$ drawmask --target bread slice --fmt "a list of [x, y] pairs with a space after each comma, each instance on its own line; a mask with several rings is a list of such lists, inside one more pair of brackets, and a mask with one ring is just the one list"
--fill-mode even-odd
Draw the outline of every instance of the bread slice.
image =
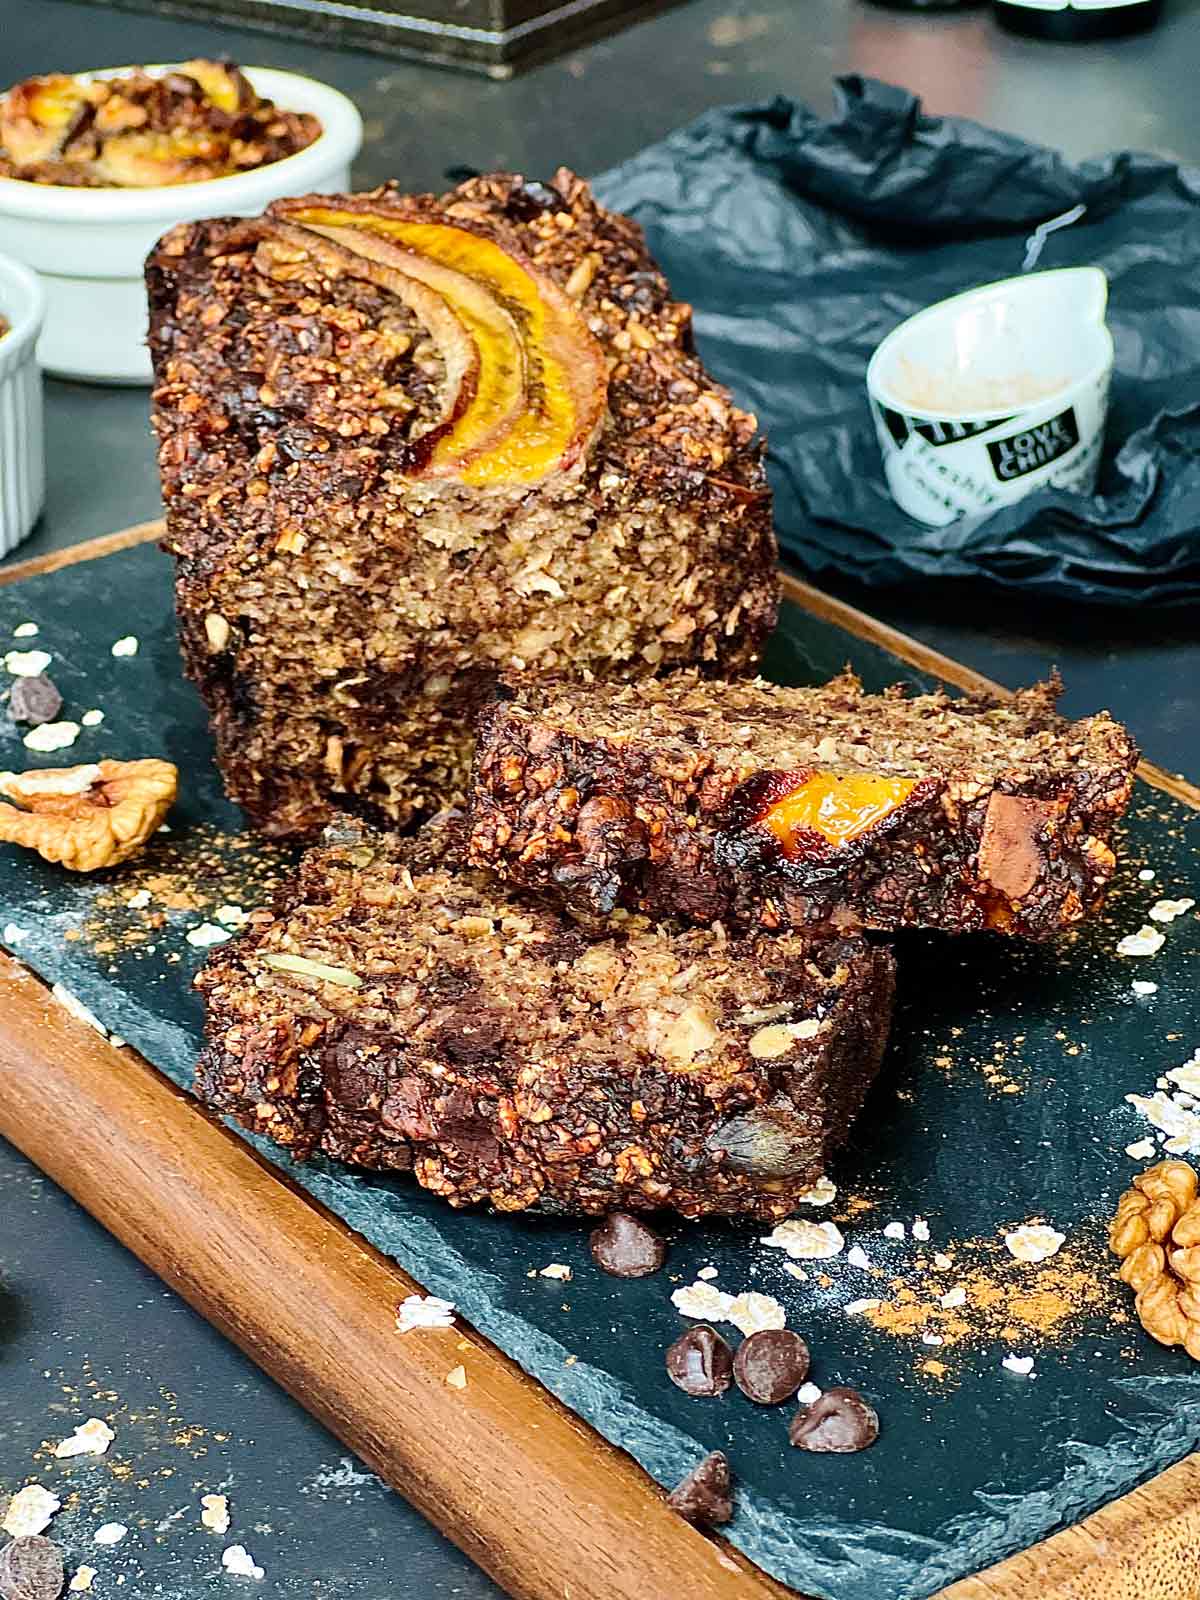
[[309, 833], [338, 810], [357, 809], [397, 825], [463, 797], [475, 716], [499, 674], [639, 678], [692, 662], [731, 675], [751, 668], [776, 616], [776, 547], [756, 425], [705, 372], [692, 350], [690, 307], [673, 301], [635, 223], [598, 206], [584, 181], [563, 170], [549, 186], [506, 175], [476, 178], [439, 199], [379, 192], [276, 201], [263, 218], [186, 223], [163, 238], [147, 266], [156, 385], [153, 409], [185, 667], [208, 702], [226, 787], [257, 825], [277, 835]]
[[842, 1142], [881, 1060], [891, 1016], [894, 976], [892, 953], [857, 936], [764, 935], [731, 940], [721, 928], [669, 928], [620, 911], [599, 927], [583, 928], [543, 901], [520, 897], [487, 875], [459, 869], [445, 828], [437, 821], [408, 841], [341, 830], [342, 841], [311, 851], [275, 909], [254, 912], [242, 936], [214, 950], [198, 980], [207, 1007], [207, 1045], [196, 1074], [200, 1096], [302, 1159], [317, 1151], [367, 1168], [413, 1172], [418, 1182], [458, 1207], [488, 1201], [500, 1210], [602, 1213], [618, 1208], [783, 1218], [825, 1171], [831, 1152]]
[[684, 672], [647, 686], [527, 686], [483, 714], [472, 798], [470, 857], [519, 884], [547, 890], [599, 913], [622, 905], [653, 915], [776, 929], [829, 922], [883, 929], [917, 926], [963, 932], [986, 928], [1040, 940], [1074, 924], [1099, 905], [1113, 870], [1112, 832], [1129, 799], [1137, 752], [1126, 730], [1104, 713], [1070, 724], [1055, 714], [1058, 680], [1022, 691], [1006, 703], [934, 693], [909, 697], [901, 686], [870, 696], [850, 673], [818, 688], [785, 688], [759, 681], [721, 684]]

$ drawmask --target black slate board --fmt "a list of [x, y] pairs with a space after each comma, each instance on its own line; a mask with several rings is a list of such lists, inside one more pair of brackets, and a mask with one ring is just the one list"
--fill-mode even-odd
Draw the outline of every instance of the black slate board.
[[[807, 1284], [787, 1276], [782, 1255], [757, 1244], [758, 1230], [670, 1224], [670, 1274], [623, 1284], [591, 1267], [583, 1226], [449, 1210], [405, 1180], [375, 1180], [319, 1162], [289, 1173], [464, 1316], [666, 1485], [712, 1447], [728, 1451], [741, 1487], [730, 1538], [765, 1569], [807, 1593], [846, 1600], [923, 1596], [1076, 1520], [1191, 1451], [1200, 1436], [1200, 1375], [1184, 1355], [1155, 1347], [1125, 1320], [1122, 1286], [1110, 1284], [1101, 1226], [1133, 1167], [1122, 1148], [1148, 1128], [1123, 1098], [1184, 1061], [1198, 1041], [1195, 1000], [1200, 924], [1191, 914], [1170, 925], [1165, 948], [1151, 961], [1118, 960], [1112, 948], [1160, 895], [1184, 895], [1200, 881], [1194, 811], [1142, 787], [1129, 824], [1120, 881], [1103, 922], [1057, 949], [1025, 949], [990, 938], [954, 942], [915, 936], [901, 942], [901, 1010], [886, 1067], [853, 1144], [833, 1173], [844, 1192], [877, 1202], [844, 1229], [888, 1275], [876, 1281], [842, 1259], [814, 1266]], [[160, 752], [180, 764], [183, 798], [144, 860], [116, 874], [72, 879], [17, 850], [0, 849], [0, 922], [25, 930], [9, 947], [47, 980], [61, 983], [177, 1082], [188, 1083], [202, 1016], [187, 983], [203, 956], [183, 939], [202, 913], [174, 910], [145, 943], [126, 949], [119, 936], [149, 916], [120, 902], [173, 861], [205, 858], [196, 886], [218, 900], [229, 895], [212, 855], [262, 862], [260, 846], [242, 852], [237, 813], [223, 800], [199, 703], [179, 676], [166, 557], [147, 545], [0, 590], [0, 642], [26, 619], [39, 623], [40, 636], [11, 644], [48, 649], [71, 716], [96, 705], [107, 715], [64, 756], [32, 758], [7, 720], [0, 720], [0, 765], [12, 768]], [[1103, 1284], [1099, 1305], [1052, 1345], [990, 1337], [944, 1352], [879, 1331], [841, 1308], [903, 1271], [919, 1247], [881, 1238], [883, 1223], [922, 1214], [931, 1223], [930, 1245], [1019, 1274], [998, 1243], [998, 1229], [1038, 1215], [1053, 1221]], [[773, 1292], [813, 1347], [817, 1383], [856, 1382], [875, 1399], [884, 1421], [880, 1443], [860, 1457], [808, 1457], [786, 1446], [787, 1410], [756, 1409], [733, 1393], [716, 1402], [690, 1401], [666, 1381], [659, 1354], [684, 1326], [668, 1295], [711, 1262], [724, 1289]], [[850, 660], [870, 687], [922, 679], [894, 657], [788, 605], [767, 668], [783, 681], [818, 681]], [[1036, 1356], [1036, 1377], [1017, 1377], [999, 1366], [1007, 1348]], [[996, 1040], [1015, 1093], [989, 1082], [974, 1062], [996, 1063]], [[573, 1267], [569, 1284], [526, 1275], [553, 1260]], [[141, 640], [137, 656], [114, 660], [110, 644], [129, 631]], [[922, 1360], [942, 1357], [950, 1370], [940, 1381], [919, 1371]], [[1157, 995], [1135, 1001], [1132, 977], [1156, 980]], [[954, 1242], [991, 1240], [991, 1255]], [[118, 948], [97, 950], [100, 924]]]

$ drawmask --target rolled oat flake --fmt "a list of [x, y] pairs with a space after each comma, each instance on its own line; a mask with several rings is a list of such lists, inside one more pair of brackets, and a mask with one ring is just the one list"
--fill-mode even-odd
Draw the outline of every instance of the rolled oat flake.
[[62, 1552], [54, 1542], [39, 1534], [15, 1538], [0, 1551], [0, 1600], [57, 1600], [62, 1590], [65, 1576]]

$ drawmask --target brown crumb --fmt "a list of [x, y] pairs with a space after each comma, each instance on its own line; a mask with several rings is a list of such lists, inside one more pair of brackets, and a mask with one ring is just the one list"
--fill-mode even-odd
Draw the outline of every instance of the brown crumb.
[[210, 826], [204, 825], [152, 840], [144, 857], [126, 868], [119, 881], [99, 886], [91, 901], [92, 915], [65, 937], [82, 938], [97, 955], [142, 950], [151, 955], [150, 936], [163, 936], [158, 948], [169, 965], [179, 960], [179, 954], [163, 947], [184, 932], [184, 925], [168, 913], [202, 914], [225, 905], [236, 905], [247, 911], [268, 902], [294, 859], [294, 852], [262, 839], [226, 834]]
[[[1013, 1074], [1014, 1057], [1018, 1058], [1026, 1036], [1018, 1034], [1009, 1041], [997, 1039], [992, 1042], [990, 1052], [978, 1055], [951, 1052], [948, 1044], [940, 1043], [933, 1048], [939, 1052], [933, 1056], [934, 1065], [947, 1072], [957, 1069], [977, 1073], [991, 1091], [1001, 1094], [1012, 1095], [1023, 1093], [1024, 1086]], [[955, 1027], [949, 1030], [950, 1035], [956, 1038], [961, 1036], [963, 1029]]]

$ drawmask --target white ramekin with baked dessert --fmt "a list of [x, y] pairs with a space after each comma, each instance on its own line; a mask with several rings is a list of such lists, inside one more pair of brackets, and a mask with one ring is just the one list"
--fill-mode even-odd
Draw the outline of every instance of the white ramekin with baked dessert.
[[51, 74], [27, 80], [0, 97], [0, 225], [8, 251], [38, 271], [47, 295], [47, 317], [37, 353], [44, 369], [59, 376], [111, 383], [149, 383], [151, 374], [145, 343], [147, 314], [141, 268], [156, 239], [175, 223], [215, 215], [253, 214], [280, 195], [343, 189], [362, 140], [362, 120], [350, 100], [329, 86], [296, 74], [199, 59], [181, 64], [119, 68], [73, 75]]
[[42, 389], [35, 351], [45, 312], [45, 296], [36, 274], [19, 262], [0, 255], [0, 557], [9, 553], [30, 533], [43, 506], [45, 482]]

